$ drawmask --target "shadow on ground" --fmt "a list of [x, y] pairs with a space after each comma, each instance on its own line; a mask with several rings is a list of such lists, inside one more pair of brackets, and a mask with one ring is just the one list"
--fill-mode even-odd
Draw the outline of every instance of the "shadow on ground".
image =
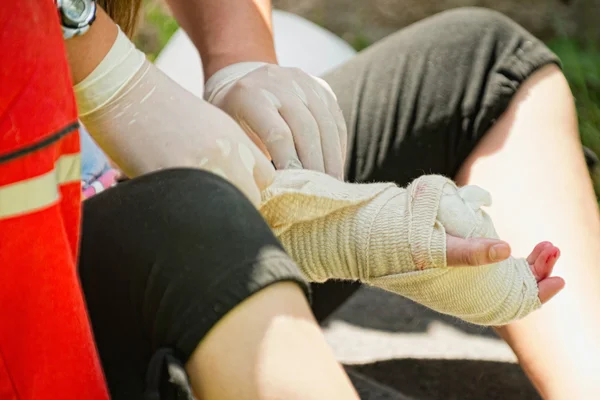
[[492, 338], [499, 338], [492, 329], [466, 323], [455, 318], [440, 314], [400, 296], [374, 288], [362, 288], [341, 307], [335, 312], [331, 319], [325, 321], [322, 326], [327, 327], [329, 322], [333, 320], [340, 320], [358, 326], [387, 332], [404, 333], [419, 333], [426, 332], [430, 324], [435, 321], [444, 323], [469, 334]]
[[[385, 399], [396, 400], [412, 399], [425, 400], [443, 399], [448, 400], [506, 400], [535, 400], [540, 399], [518, 365], [509, 363], [474, 360], [434, 360], [404, 359], [377, 362], [372, 364], [356, 365], [347, 368], [352, 379], [359, 391], [362, 400], [381, 400]], [[355, 372], [378, 383], [379, 387], [369, 387], [364, 380], [357, 380]]]
[[[362, 288], [322, 324], [327, 332], [337, 331], [329, 339], [335, 342], [336, 355], [350, 364], [345, 367], [363, 400], [476, 400], [485, 399], [536, 400], [540, 398], [518, 365], [503, 358], [510, 351], [492, 330], [464, 323], [453, 318], [441, 315], [404, 298], [373, 288]], [[369, 332], [385, 332], [385, 336], [365, 335], [365, 331], [346, 328], [340, 334], [339, 325], [340, 321], [355, 327], [364, 328]], [[414, 345], [420, 346], [416, 354], [428, 354], [422, 358], [415, 358]], [[451, 326], [449, 330], [429, 329], [436, 326]], [[454, 328], [460, 332], [457, 340]], [[384, 342], [390, 336], [396, 339]], [[365, 361], [352, 361], [357, 357]]]

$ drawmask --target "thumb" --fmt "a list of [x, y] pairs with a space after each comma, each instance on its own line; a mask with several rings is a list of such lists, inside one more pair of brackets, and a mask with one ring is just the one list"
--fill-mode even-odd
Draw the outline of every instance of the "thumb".
[[473, 238], [465, 239], [449, 235], [446, 235], [446, 254], [448, 266], [476, 266], [487, 265], [502, 261], [506, 259], [510, 256], [511, 252], [510, 246], [506, 242], [499, 240], [483, 238]]

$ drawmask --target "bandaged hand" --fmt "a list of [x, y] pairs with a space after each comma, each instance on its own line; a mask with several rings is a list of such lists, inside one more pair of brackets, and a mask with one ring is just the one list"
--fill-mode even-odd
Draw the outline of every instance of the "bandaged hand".
[[178, 167], [190, 167], [208, 170], [228, 180], [240, 189], [255, 205], [260, 201], [260, 190], [269, 185], [274, 178], [275, 170], [267, 158], [236, 123], [224, 112], [188, 92], [147, 61], [143, 53], [136, 49], [120, 29], [115, 43], [104, 59], [91, 74], [74, 88], [81, 120], [99, 145], [119, 166], [128, 175], [133, 177], [160, 169]]
[[205, 99], [223, 110], [235, 119], [264, 152], [270, 155], [277, 169], [302, 168], [323, 172], [339, 179], [343, 178], [347, 139], [346, 125], [335, 95], [327, 83], [298, 69], [281, 67], [277, 65], [255, 62], [243, 62], [225, 67], [210, 77], [205, 86]]
[[355, 280], [399, 294], [437, 311], [480, 325], [502, 325], [524, 317], [541, 306], [537, 282], [563, 287], [561, 278], [548, 278], [554, 263], [542, 265], [557, 249], [538, 245], [528, 260], [510, 257], [500, 262], [482, 266], [449, 267], [447, 258], [450, 233], [458, 238], [497, 237], [490, 218], [480, 207], [490, 203], [489, 194], [481, 189], [472, 186], [458, 189], [452, 181], [437, 175], [422, 176], [404, 189], [391, 184], [351, 184], [339, 182], [324, 175], [309, 171], [280, 171], [272, 185], [264, 192], [260, 211], [309, 281], [321, 282], [331, 279]]

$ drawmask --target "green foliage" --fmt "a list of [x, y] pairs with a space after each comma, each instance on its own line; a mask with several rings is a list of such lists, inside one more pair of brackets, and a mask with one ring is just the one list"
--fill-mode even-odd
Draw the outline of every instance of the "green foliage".
[[155, 59], [171, 37], [177, 30], [179, 26], [173, 17], [167, 13], [163, 4], [155, 0], [145, 0], [143, 4], [142, 15], [142, 20], [139, 32], [135, 39], [136, 44], [141, 50], [145, 52], [149, 60], [154, 61]]
[[585, 45], [566, 37], [550, 41], [549, 46], [560, 57], [563, 64], [564, 72], [569, 82], [575, 98], [579, 119], [582, 142], [600, 155], [600, 49], [591, 44]]
[[[561, 37], [548, 43], [549, 47], [560, 57], [563, 64], [563, 69], [575, 98], [579, 122], [581, 139], [583, 144], [591, 149], [600, 157], [600, 49], [593, 43], [582, 43], [567, 37]], [[600, 168], [592, 174], [596, 194], [600, 196]]]
[[359, 33], [358, 33], [354, 35], [353, 36], [350, 43], [350, 45], [357, 51], [361, 51], [366, 48], [372, 44], [370, 40], [363, 34]]

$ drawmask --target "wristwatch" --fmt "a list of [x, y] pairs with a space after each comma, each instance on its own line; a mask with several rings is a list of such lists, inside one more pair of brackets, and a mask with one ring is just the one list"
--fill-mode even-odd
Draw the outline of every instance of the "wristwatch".
[[57, 9], [58, 9], [61, 22], [64, 39], [69, 39], [75, 36], [83, 34], [88, 31], [96, 16], [96, 0], [56, 0]]

